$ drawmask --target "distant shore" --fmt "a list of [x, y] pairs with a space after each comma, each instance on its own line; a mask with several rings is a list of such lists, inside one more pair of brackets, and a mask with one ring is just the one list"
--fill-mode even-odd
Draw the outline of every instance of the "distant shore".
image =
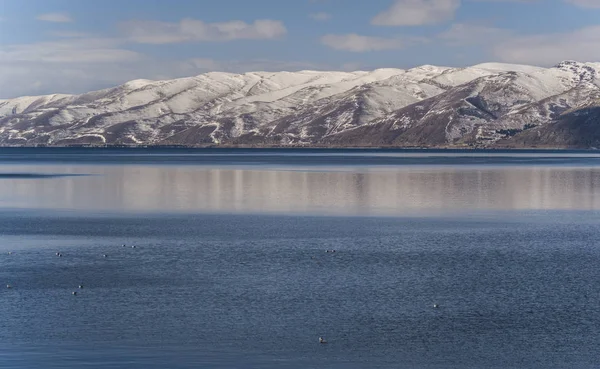
[[118, 145], [73, 144], [69, 145], [0, 145], [0, 149], [9, 148], [82, 148], [105, 149], [213, 149], [292, 149], [345, 150], [448, 150], [471, 151], [502, 151], [553, 150], [564, 151], [568, 150], [587, 151], [597, 151], [599, 148], [573, 147], [567, 146], [563, 147], [547, 146], [516, 147], [506, 146], [495, 146], [491, 147], [479, 146], [458, 145], [436, 146], [394, 146], [390, 145], [368, 146], [328, 145], [275, 145], [271, 144], [263, 145], [239, 145], [229, 144], [209, 145], [205, 144], [195, 145]]

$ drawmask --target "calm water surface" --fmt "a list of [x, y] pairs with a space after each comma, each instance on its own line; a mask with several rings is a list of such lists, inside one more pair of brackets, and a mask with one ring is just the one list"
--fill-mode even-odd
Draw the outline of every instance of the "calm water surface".
[[[0, 149], [0, 368], [556, 368], [600, 368], [600, 158], [594, 152], [544, 153], [379, 151], [99, 150]], [[330, 343], [320, 346], [317, 337], [324, 336]]]

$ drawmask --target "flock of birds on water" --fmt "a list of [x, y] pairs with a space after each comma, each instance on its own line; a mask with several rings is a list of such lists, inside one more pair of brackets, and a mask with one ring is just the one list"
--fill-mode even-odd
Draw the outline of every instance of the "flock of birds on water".
[[[329, 343], [322, 337], [319, 337], [319, 343], [321, 344], [325, 344]], [[335, 248], [331, 250], [326, 250], [326, 253], [336, 253], [336, 252]], [[56, 252], [55, 256], [59, 257], [63, 257], [63, 254], [59, 252]], [[439, 308], [439, 304], [435, 303], [434, 305], [433, 303], [433, 308]], [[78, 287], [78, 289], [83, 289], [84, 287], [81, 283]], [[8, 284], [7, 285], [7, 289], [12, 289], [12, 285]], [[73, 290], [72, 295], [76, 296], [78, 291], [74, 291]], [[109, 256], [106, 254], [102, 254], [103, 258], [107, 258]], [[136, 248], [136, 246], [132, 244], [131, 248]], [[8, 255], [12, 255], [12, 251], [11, 253], [9, 250]], [[125, 243], [124, 245], [123, 243], [122, 247], [126, 247]]]
[[[61, 252], [57, 252], [55, 253], [56, 257], [63, 257], [63, 255]], [[14, 287], [10, 284], [7, 284], [6, 287], [7, 289], [11, 289]], [[81, 284], [79, 284], [78, 287], [78, 289], [82, 289], [85, 287]], [[78, 293], [77, 291], [73, 291], [72, 294], [72, 295], [76, 296]], [[108, 256], [107, 254], [103, 254], [102, 257], [104, 258], [108, 258]], [[14, 253], [10, 251], [6, 254], [11, 255]], [[132, 248], [136, 248], [135, 244], [130, 247]], [[126, 247], [125, 243], [124, 245], [123, 243], [122, 247]]]

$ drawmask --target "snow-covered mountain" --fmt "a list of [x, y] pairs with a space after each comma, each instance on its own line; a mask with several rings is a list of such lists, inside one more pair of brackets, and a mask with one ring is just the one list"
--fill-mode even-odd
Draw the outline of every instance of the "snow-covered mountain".
[[[600, 146], [600, 129], [596, 130], [593, 125], [600, 125], [600, 63], [584, 63], [565, 61], [551, 68], [492, 63], [481, 64], [465, 68], [423, 66], [411, 69], [383, 69], [353, 72], [326, 72], [310, 71], [270, 73], [256, 72], [243, 74], [209, 73], [193, 77], [163, 81], [135, 80], [113, 88], [79, 95], [51, 95], [0, 100], [0, 145], [259, 145], [430, 146], [442, 147], [461, 146], [487, 147], [492, 146], [522, 147], [527, 146], [583, 147]], [[575, 129], [584, 123], [588, 129]], [[563, 133], [552, 135], [554, 128]]]

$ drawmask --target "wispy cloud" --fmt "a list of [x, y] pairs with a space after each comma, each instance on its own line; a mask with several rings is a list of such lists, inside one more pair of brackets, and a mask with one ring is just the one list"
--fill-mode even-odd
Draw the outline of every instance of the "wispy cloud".
[[149, 44], [161, 44], [191, 42], [222, 42], [243, 39], [247, 40], [276, 39], [284, 36], [287, 32], [286, 28], [281, 21], [271, 20], [257, 20], [252, 23], [248, 23], [236, 20], [232, 21], [215, 23], [207, 23], [199, 20], [187, 18], [175, 23], [152, 21], [130, 21], [120, 24], [120, 30], [127, 39], [133, 42]]
[[42, 14], [37, 16], [36, 19], [42, 21], [60, 23], [65, 23], [72, 22], [73, 20], [68, 14], [64, 13], [45, 13], [47, 14]]
[[502, 41], [513, 35], [512, 31], [505, 29], [475, 24], [457, 23], [452, 25], [449, 29], [440, 33], [437, 37], [448, 45], [453, 46], [481, 45], [492, 44]]
[[534, 3], [543, 1], [545, 0], [471, 0], [469, 1], [480, 2], [505, 2], [524, 3]]
[[134, 62], [126, 59], [109, 63], [94, 63], [84, 62], [64, 64], [60, 63], [51, 63], [39, 61], [13, 62], [8, 63], [0, 58], [0, 84], [1, 98], [8, 98], [26, 95], [34, 95], [56, 93], [80, 93], [115, 86], [128, 81], [141, 78], [155, 80], [176, 78], [216, 71], [235, 73], [242, 73], [252, 71], [294, 71], [306, 69], [323, 70], [327, 69], [334, 70], [341, 67], [308, 62], [261, 59], [237, 60], [219, 60], [208, 58], [193, 58], [185, 60], [160, 60], [146, 56], [140, 55]]
[[201, 57], [182, 60], [175, 58], [166, 60], [135, 52], [126, 48], [128, 41], [124, 39], [112, 38], [92, 38], [76, 33], [54, 33], [58, 37], [55, 41], [12, 45], [0, 45], [0, 98], [9, 98], [26, 95], [34, 95], [54, 93], [80, 93], [113, 86], [138, 78], [153, 79], [168, 79], [200, 74], [212, 71], [239, 73], [251, 71], [273, 71], [311, 69], [339, 69], [339, 66], [326, 65], [310, 62], [261, 59], [221, 60]]
[[84, 32], [70, 31], [50, 31], [49, 35], [60, 38], [89, 38], [92, 36], [89, 34]]
[[390, 8], [374, 17], [370, 23], [377, 26], [416, 26], [440, 23], [453, 19], [456, 11], [460, 6], [461, 0], [396, 0]]
[[324, 12], [320, 12], [318, 13], [313, 13], [309, 15], [310, 18], [317, 21], [326, 21], [332, 18], [331, 14]]
[[355, 34], [346, 34], [340, 35], [331, 34], [321, 37], [321, 43], [333, 49], [354, 52], [363, 52], [401, 49], [407, 46], [407, 42], [398, 38], [387, 38], [367, 36]]
[[0, 87], [3, 97], [13, 97], [23, 95], [34, 95], [48, 93], [64, 93], [81, 92], [101, 87], [106, 87], [129, 79], [150, 75], [156, 61], [149, 62], [144, 55], [123, 48], [120, 40], [104, 38], [66, 38], [48, 42], [41, 42], [29, 44], [6, 45], [0, 46]]
[[263, 59], [237, 60], [228, 60], [226, 61], [209, 58], [192, 58], [179, 63], [178, 70], [185, 70], [189, 73], [202, 73], [212, 71], [217, 71], [235, 73], [243, 73], [253, 71], [295, 71], [305, 69], [314, 69], [321, 70], [328, 67], [321, 64], [309, 62], [299, 61], [294, 62], [286, 61]]
[[119, 47], [119, 41], [114, 39], [108, 39], [98, 38], [94, 39], [86, 38], [82, 39], [78, 38], [57, 41], [28, 44], [12, 45], [0, 48], [0, 61], [7, 63], [29, 62], [52, 63], [92, 63], [96, 64], [100, 63], [129, 62], [139, 60], [140, 54]]
[[[566, 3], [567, 3], [583, 8], [593, 8], [600, 9], [600, 0], [561, 0]], [[539, 3], [543, 3], [548, 2], [545, 0], [469, 0], [475, 2], [509, 2], [529, 4]]]
[[555, 64], [563, 60], [569, 59], [581, 61], [595, 61], [600, 60], [600, 25], [582, 28], [571, 32], [533, 35], [534, 36], [517, 35], [497, 44], [492, 47], [492, 54], [497, 60], [502, 61], [546, 66]]
[[570, 3], [577, 6], [585, 8], [595, 8], [600, 9], [600, 0], [564, 0], [568, 3]]

